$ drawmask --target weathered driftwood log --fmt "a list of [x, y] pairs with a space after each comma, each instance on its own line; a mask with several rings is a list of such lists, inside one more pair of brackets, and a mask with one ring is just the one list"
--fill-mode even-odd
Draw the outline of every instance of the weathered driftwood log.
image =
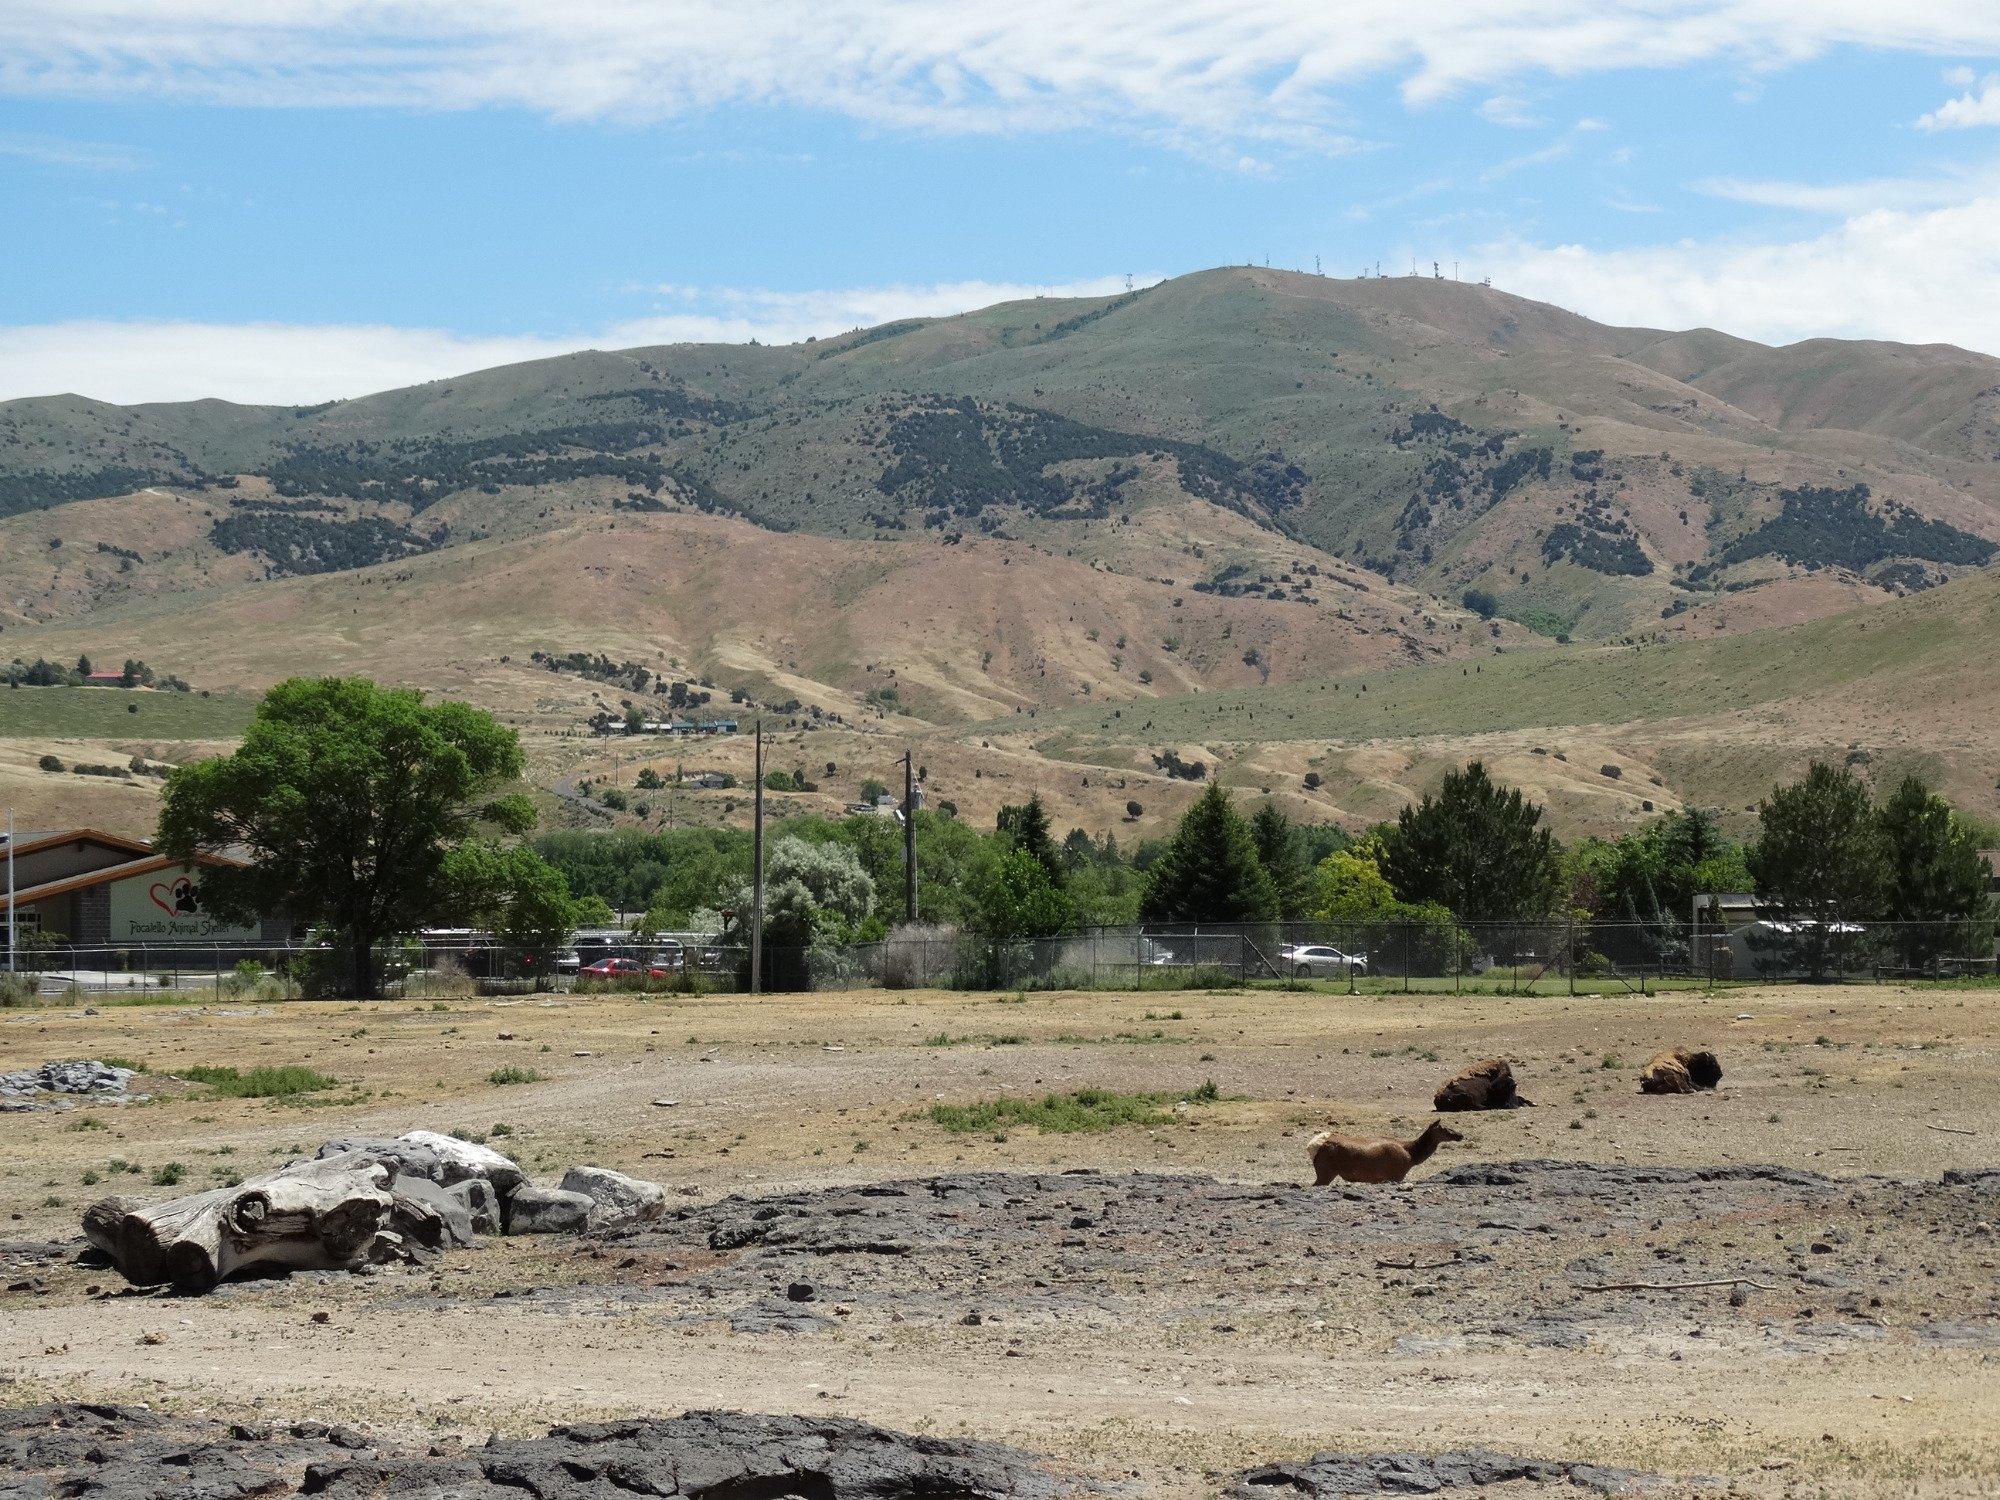
[[1491, 1058], [1473, 1064], [1439, 1087], [1434, 1096], [1434, 1108], [1440, 1112], [1471, 1111], [1517, 1108], [1529, 1102], [1519, 1097], [1509, 1063], [1500, 1058]]
[[1699, 1089], [1714, 1089], [1723, 1075], [1718, 1058], [1711, 1050], [1682, 1048], [1656, 1054], [1642, 1069], [1640, 1083], [1642, 1093], [1658, 1095], [1691, 1093]]
[[[172, 1284], [180, 1290], [203, 1291], [232, 1275], [258, 1265], [297, 1269], [353, 1269], [384, 1252], [400, 1249], [400, 1237], [388, 1230], [394, 1205], [388, 1168], [363, 1156], [345, 1155], [297, 1163], [246, 1184], [213, 1189], [148, 1206], [114, 1196], [93, 1205], [83, 1214], [83, 1233], [136, 1285]], [[412, 1227], [422, 1216], [412, 1213]]]

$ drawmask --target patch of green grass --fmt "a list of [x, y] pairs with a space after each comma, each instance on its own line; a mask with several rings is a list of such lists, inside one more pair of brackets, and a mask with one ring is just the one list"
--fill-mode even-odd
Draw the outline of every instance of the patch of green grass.
[[1177, 1102], [1207, 1103], [1219, 1098], [1211, 1081], [1193, 1096], [1164, 1093], [1124, 1093], [1095, 1089], [1048, 1094], [1036, 1099], [1009, 1096], [965, 1105], [936, 1104], [921, 1116], [953, 1134], [991, 1133], [1014, 1127], [1033, 1127], [1050, 1134], [1094, 1133], [1130, 1125], [1159, 1125], [1173, 1122], [1168, 1107]]
[[84, 1132], [94, 1130], [103, 1130], [109, 1128], [102, 1120], [94, 1116], [83, 1116], [68, 1123], [64, 1128], [70, 1132]]
[[108, 1066], [122, 1068], [138, 1073], [143, 1073], [147, 1071], [147, 1067], [144, 1062], [131, 1059], [125, 1057], [107, 1054], [100, 1056], [97, 1060]]
[[185, 1175], [186, 1169], [182, 1163], [171, 1162], [156, 1168], [151, 1177], [151, 1183], [156, 1186], [172, 1186], [178, 1184]]
[[509, 1085], [530, 1083], [542, 1081], [544, 1075], [534, 1069], [511, 1064], [496, 1069], [488, 1075], [487, 1080], [491, 1085]]
[[0, 738], [35, 738], [124, 739], [139, 735], [151, 740], [220, 740], [237, 738], [247, 725], [258, 699], [250, 695], [186, 693], [105, 688], [25, 687], [6, 690], [6, 712]]
[[284, 1098], [334, 1087], [339, 1080], [304, 1065], [259, 1066], [242, 1073], [232, 1066], [201, 1065], [181, 1070], [176, 1076], [209, 1086], [219, 1098]]

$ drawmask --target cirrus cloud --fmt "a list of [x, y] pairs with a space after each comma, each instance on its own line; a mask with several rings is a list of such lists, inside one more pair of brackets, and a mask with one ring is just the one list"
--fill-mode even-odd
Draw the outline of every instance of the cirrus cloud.
[[1238, 134], [1305, 144], [1343, 144], [1341, 92], [1362, 80], [1393, 75], [1412, 103], [1519, 79], [1714, 61], [1753, 70], [1789, 65], [1841, 46], [1968, 54], [2000, 50], [2000, 9], [1956, 0], [1496, 0], [1436, 0], [1416, 8], [1396, 0], [1269, 0], [1253, 8], [1195, 0], [1018, 0], [1004, 7], [968, 6], [956, 0], [565, 0], [71, 0], [0, 0], [0, 89], [23, 95], [150, 96], [234, 104], [528, 109], [554, 116], [658, 118], [732, 104], [777, 104], [841, 114], [881, 125], [955, 131], [1033, 130], [1105, 123], [1177, 139]]

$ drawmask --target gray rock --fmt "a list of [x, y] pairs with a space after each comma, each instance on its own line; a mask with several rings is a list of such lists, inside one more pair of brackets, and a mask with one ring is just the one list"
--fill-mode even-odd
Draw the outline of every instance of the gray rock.
[[574, 1166], [566, 1171], [559, 1186], [562, 1190], [583, 1195], [592, 1200], [594, 1206], [590, 1215], [591, 1228], [657, 1219], [665, 1209], [666, 1193], [659, 1185], [600, 1167]]
[[1048, 1500], [1090, 1492], [1095, 1485], [1060, 1478], [1033, 1455], [992, 1443], [908, 1435], [848, 1419], [694, 1411], [669, 1419], [646, 1418], [558, 1427], [544, 1437], [494, 1441], [462, 1452], [401, 1452], [349, 1430], [316, 1422], [266, 1426], [171, 1418], [139, 1408], [80, 1403], [0, 1410], [0, 1495], [31, 1497], [88, 1494], [100, 1500], [151, 1500], [164, 1495], [222, 1497], [317, 1495], [333, 1500], [368, 1500], [389, 1493], [407, 1500], [515, 1500], [527, 1493], [549, 1500], [629, 1500], [634, 1494], [716, 1500], [731, 1496], [810, 1496], [817, 1500], [905, 1500], [914, 1495], [961, 1500]]
[[467, 1213], [472, 1230], [477, 1234], [498, 1234], [502, 1232], [501, 1200], [490, 1182], [482, 1178], [473, 1178], [445, 1187], [442, 1191], [459, 1203]]
[[369, 1155], [387, 1164], [398, 1177], [419, 1177], [445, 1188], [474, 1178], [487, 1181], [499, 1197], [504, 1198], [526, 1181], [526, 1174], [515, 1162], [488, 1147], [430, 1131], [414, 1131], [395, 1138], [351, 1138], [328, 1141], [317, 1153], [320, 1158], [352, 1151]]
[[587, 1228], [595, 1200], [581, 1193], [529, 1184], [517, 1188], [506, 1200], [505, 1232], [511, 1235], [539, 1233], [572, 1233]]
[[72, 1095], [124, 1095], [128, 1080], [136, 1075], [135, 1070], [115, 1066], [94, 1060], [46, 1062], [33, 1069], [0, 1074], [0, 1097], [28, 1098], [41, 1093]]
[[451, 1189], [443, 1188], [424, 1178], [398, 1174], [391, 1182], [392, 1220], [398, 1232], [416, 1235], [422, 1243], [436, 1249], [471, 1245], [476, 1237], [470, 1206]]
[[1319, 1454], [1306, 1461], [1266, 1464], [1241, 1473], [1226, 1494], [1233, 1500], [1265, 1500], [1274, 1495], [1314, 1497], [1432, 1494], [1521, 1481], [1544, 1486], [1570, 1485], [1613, 1496], [1631, 1494], [1658, 1484], [1656, 1476], [1584, 1463], [1531, 1459], [1480, 1449], [1466, 1449], [1427, 1455], [1403, 1452], [1357, 1454], [1333, 1452]]

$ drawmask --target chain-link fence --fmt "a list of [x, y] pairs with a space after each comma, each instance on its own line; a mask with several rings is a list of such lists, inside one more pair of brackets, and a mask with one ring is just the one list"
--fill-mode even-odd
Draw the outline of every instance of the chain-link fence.
[[[551, 953], [471, 939], [430, 940], [410, 937], [378, 945], [371, 956], [378, 991], [383, 998], [434, 1001], [473, 997], [565, 993], [665, 992], [710, 993], [748, 989], [748, 951], [738, 945], [680, 939], [601, 941]], [[92, 948], [68, 946], [18, 952], [12, 979], [0, 972], [0, 987], [19, 1003], [71, 1000], [81, 1003], [258, 1002], [351, 997], [358, 993], [352, 955], [330, 943], [304, 942], [281, 946], [206, 946], [191, 944]], [[791, 972], [804, 972], [798, 956], [767, 949], [766, 959]]]
[[1577, 921], [1463, 923], [1443, 917], [1422, 921], [1329, 923], [1169, 924], [1095, 929], [1044, 939], [993, 941], [943, 928], [909, 929], [816, 962], [813, 987], [1163, 989], [1260, 982], [1310, 983], [1360, 993], [1384, 991], [1571, 992], [1616, 988], [1634, 991], [1789, 981], [1943, 980], [1989, 978], [1995, 973], [1995, 927], [1989, 920], [1915, 923], [1760, 919], [1702, 928], [1671, 921], [1640, 923]]
[[[1050, 938], [997, 941], [945, 926], [912, 926], [873, 943], [803, 949], [765, 945], [761, 988], [774, 993], [884, 988], [1165, 990], [1275, 983], [1351, 992], [1592, 993], [1784, 982], [1977, 981], [1995, 977], [1996, 927], [1988, 920], [1914, 923], [1755, 917], [1732, 924], [1566, 922], [1462, 923], [1443, 917], [1427, 921], [1101, 927]], [[626, 992], [731, 993], [751, 989], [748, 948], [740, 942], [694, 936], [579, 940], [574, 948], [544, 954], [468, 936], [402, 938], [377, 946], [372, 959], [383, 998], [436, 1001], [477, 996]], [[24, 950], [0, 992], [18, 1003], [34, 1000], [244, 1002], [350, 997], [357, 993], [349, 956], [329, 943], [305, 942], [279, 947], [175, 945]]]

